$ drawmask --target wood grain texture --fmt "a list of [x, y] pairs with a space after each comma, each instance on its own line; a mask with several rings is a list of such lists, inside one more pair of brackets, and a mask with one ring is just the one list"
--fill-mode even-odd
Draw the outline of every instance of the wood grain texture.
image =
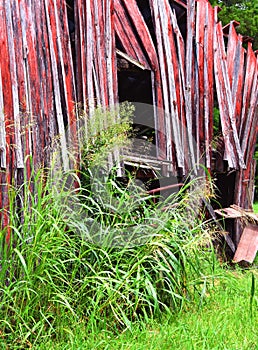
[[[197, 174], [203, 172], [201, 165], [205, 166], [212, 175], [214, 171], [235, 171], [235, 204], [245, 208], [250, 207], [254, 173], [253, 155], [257, 136], [258, 71], [257, 54], [253, 50], [251, 42], [244, 49], [242, 36], [236, 32], [235, 20], [223, 27], [218, 20], [218, 7], [213, 8], [207, 0], [170, 1], [149, 0], [143, 7], [135, 0], [76, 0], [72, 10], [74, 30], [70, 33], [65, 0], [0, 0], [0, 160], [1, 170], [0, 207], [4, 209], [1, 224], [8, 227], [8, 185], [21, 183], [32, 176], [32, 168], [48, 167], [57, 144], [60, 148], [61, 166], [66, 170], [78, 167], [81, 130], [87, 135], [87, 119], [93, 117], [95, 107], [100, 106], [105, 110], [114, 109], [119, 101], [119, 92], [117, 70], [117, 47], [123, 52], [132, 66], [135, 59], [143, 69], [150, 71], [155, 131], [156, 163], [162, 162], [163, 175], [186, 176], [192, 171]], [[220, 142], [214, 142], [213, 121], [214, 109], [219, 106], [221, 130]], [[212, 154], [217, 151], [222, 155], [220, 170], [214, 166]], [[120, 163], [119, 150], [116, 150], [109, 160], [111, 166], [113, 162]], [[71, 161], [69, 152], [73, 153], [77, 162]], [[107, 125], [104, 112], [102, 128]]]

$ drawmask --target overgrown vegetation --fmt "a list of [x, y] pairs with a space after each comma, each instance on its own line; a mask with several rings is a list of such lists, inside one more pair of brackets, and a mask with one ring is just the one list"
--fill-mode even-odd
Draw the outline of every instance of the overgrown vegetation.
[[[94, 155], [94, 146], [96, 152], [103, 152], [121, 126], [114, 125], [109, 133], [98, 133], [97, 139], [89, 143], [91, 151], [88, 161], [91, 166], [85, 177], [90, 185], [85, 192], [76, 173], [64, 174], [55, 168], [39, 170], [19, 188], [9, 188], [10, 206], [9, 210], [11, 237], [10, 244], [5, 243], [6, 230], [1, 232], [0, 253], [0, 343], [3, 349], [47, 348], [91, 349], [94, 342], [98, 343], [98, 348], [107, 348], [106, 337], [112, 337], [126, 331], [129, 336], [139, 327], [147, 332], [149, 325], [168, 318], [173, 318], [196, 305], [201, 309], [211, 294], [221, 272], [211, 242], [211, 230], [199, 206], [199, 197], [206, 194], [193, 182], [176, 195], [154, 206], [141, 188], [134, 184], [132, 189], [118, 187], [113, 176], [91, 177], [100, 155]], [[254, 312], [257, 302], [254, 291], [250, 306]], [[74, 189], [71, 185], [74, 179], [79, 185]], [[95, 332], [103, 334], [99, 343]], [[129, 129], [128, 125], [123, 129], [126, 135]], [[17, 204], [22, 202], [22, 211]], [[192, 187], [198, 187], [193, 194]], [[76, 342], [76, 335], [82, 338]]]
[[[39, 172], [34, 177], [35, 194], [31, 192], [29, 182], [17, 191], [10, 190], [11, 205], [10, 210], [10, 219], [13, 238], [8, 246], [5, 241], [5, 232], [1, 232], [1, 262], [0, 281], [1, 339], [6, 348], [10, 345], [23, 348], [29, 344], [40, 344], [45, 338], [65, 339], [71, 331], [67, 326], [82, 322], [87, 329], [106, 327], [110, 329], [130, 329], [134, 321], [161, 316], [163, 312], [172, 313], [181, 309], [183, 305], [198, 297], [202, 298], [204, 285], [212, 279], [214, 266], [214, 257], [211, 247], [207, 248], [209, 238], [200, 219], [188, 225], [187, 218], [190, 213], [183, 213], [187, 208], [187, 202], [181, 203], [181, 209], [166, 211], [144, 208], [144, 219], [135, 226], [144, 239], [143, 244], [127, 240], [135, 234], [134, 228], [126, 240], [119, 240], [118, 234], [129, 229], [125, 219], [117, 228], [116, 213], [112, 222], [101, 222], [101, 215], [96, 218], [98, 230], [93, 233], [99, 236], [105, 234], [104, 240], [97, 242], [94, 235], [87, 239], [89, 233], [86, 223], [78, 233], [78, 223], [70, 222], [71, 217], [66, 207], [70, 202], [69, 197], [77, 195], [68, 191], [58, 193], [57, 188]], [[18, 215], [14, 200], [18, 195], [23, 200], [23, 211], [22, 218]], [[115, 246], [107, 237], [115, 233], [119, 247]], [[82, 200], [82, 210], [88, 210]], [[130, 213], [124, 213], [131, 222]], [[199, 247], [203, 247], [201, 255]]]
[[90, 167], [92, 170], [95, 166], [99, 167], [105, 161], [107, 161], [109, 154], [122, 147], [125, 147], [129, 142], [129, 138], [132, 133], [132, 123], [134, 111], [134, 106], [127, 102], [119, 104], [119, 109], [114, 107], [113, 109], [109, 110], [99, 107], [95, 109], [94, 115], [86, 119], [86, 124], [84, 128], [83, 127], [81, 132], [82, 142], [82, 154], [81, 158], [82, 164], [81, 164], [83, 171], [87, 171]]
[[[220, 349], [230, 350], [234, 349], [249, 350], [256, 350], [258, 341], [257, 329], [258, 315], [255, 311], [252, 318], [249, 310], [252, 285], [252, 274], [257, 279], [258, 276], [257, 271], [253, 270], [242, 271], [238, 270], [234, 271], [228, 269], [217, 268], [220, 273], [215, 280], [216, 287], [207, 289], [202, 305], [188, 305], [187, 310], [182, 310], [180, 313], [169, 316], [165, 314], [161, 319], [151, 320], [147, 323], [143, 322], [134, 323], [131, 329], [121, 333], [114, 329], [113, 330], [103, 329], [96, 332], [88, 332], [83, 324], [76, 324], [69, 335], [69, 339], [67, 344], [50, 340], [45, 343], [41, 344], [40, 349], [71, 349], [75, 350], [80, 349], [89, 349], [93, 350], [102, 349], [118, 350], [122, 349], [131, 350], [158, 350], [162, 349], [167, 350], [175, 349], [186, 350], [190, 349], [195, 350], [203, 349], [208, 350]], [[257, 295], [253, 303], [253, 310], [257, 310]]]

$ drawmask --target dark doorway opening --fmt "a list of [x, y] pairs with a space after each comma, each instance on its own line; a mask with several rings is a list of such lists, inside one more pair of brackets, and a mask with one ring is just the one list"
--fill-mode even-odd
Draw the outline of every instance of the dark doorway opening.
[[[154, 114], [153, 99], [153, 94], [152, 71], [145, 69], [141, 69], [125, 59], [118, 58], [118, 88], [119, 102], [121, 103], [126, 101], [131, 102], [135, 108], [132, 129], [133, 138], [129, 161], [125, 161], [124, 164], [125, 174], [129, 174], [137, 180], [141, 181], [147, 191], [161, 187], [158, 178], [158, 173], [155, 172], [148, 160], [156, 158], [156, 140]], [[133, 161], [130, 157], [132, 155]]]
[[[128, 64], [129, 69], [118, 70], [118, 88], [119, 102], [129, 101], [134, 105], [135, 109], [133, 124], [133, 133], [135, 138], [145, 139], [147, 142], [156, 143], [155, 138], [155, 133], [154, 110], [153, 106], [152, 83], [151, 71], [147, 70], [143, 70], [130, 64]], [[154, 153], [152, 156], [156, 156]], [[120, 62], [121, 65], [121, 59]]]

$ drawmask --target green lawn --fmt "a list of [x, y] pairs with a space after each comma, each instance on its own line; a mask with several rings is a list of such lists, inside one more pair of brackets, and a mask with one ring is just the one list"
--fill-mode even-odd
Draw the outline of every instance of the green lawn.
[[258, 202], [256, 202], [253, 204], [253, 208], [254, 212], [258, 214]]
[[[135, 350], [201, 350], [215, 349], [220, 350], [258, 350], [258, 316], [257, 312], [258, 300], [258, 295], [253, 286], [253, 293], [251, 293], [252, 281], [252, 271], [257, 281], [258, 275], [257, 270], [242, 272], [223, 272], [223, 278], [218, 278], [215, 282], [215, 288], [209, 292], [207, 290], [203, 305], [199, 307], [190, 307], [173, 318], [165, 318], [159, 322], [156, 321], [148, 324], [135, 324], [131, 331], [127, 331], [120, 333], [113, 330], [102, 330], [91, 332], [85, 330], [83, 323], [76, 326], [68, 325], [66, 331], [69, 336], [69, 341], [65, 343], [52, 341], [40, 345], [38, 349], [57, 349], [82, 350], [86, 349]], [[252, 313], [250, 306], [252, 304]]]

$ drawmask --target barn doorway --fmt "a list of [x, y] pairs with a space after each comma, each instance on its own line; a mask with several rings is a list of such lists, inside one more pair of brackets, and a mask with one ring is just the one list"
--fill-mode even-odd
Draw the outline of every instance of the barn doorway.
[[[153, 100], [153, 91], [152, 72], [134, 64], [128, 60], [125, 59], [118, 56], [117, 62], [118, 62], [117, 70], [118, 78], [118, 94], [120, 103], [127, 101], [133, 104], [135, 109], [133, 121], [133, 131], [132, 152], [129, 157], [124, 162], [125, 173], [135, 177], [135, 182], [137, 183], [141, 182], [142, 186], [148, 191], [152, 190], [160, 187], [159, 178], [159, 170], [150, 162], [156, 158], [156, 139], [154, 113]], [[128, 176], [126, 176], [125, 182], [128, 182]]]

